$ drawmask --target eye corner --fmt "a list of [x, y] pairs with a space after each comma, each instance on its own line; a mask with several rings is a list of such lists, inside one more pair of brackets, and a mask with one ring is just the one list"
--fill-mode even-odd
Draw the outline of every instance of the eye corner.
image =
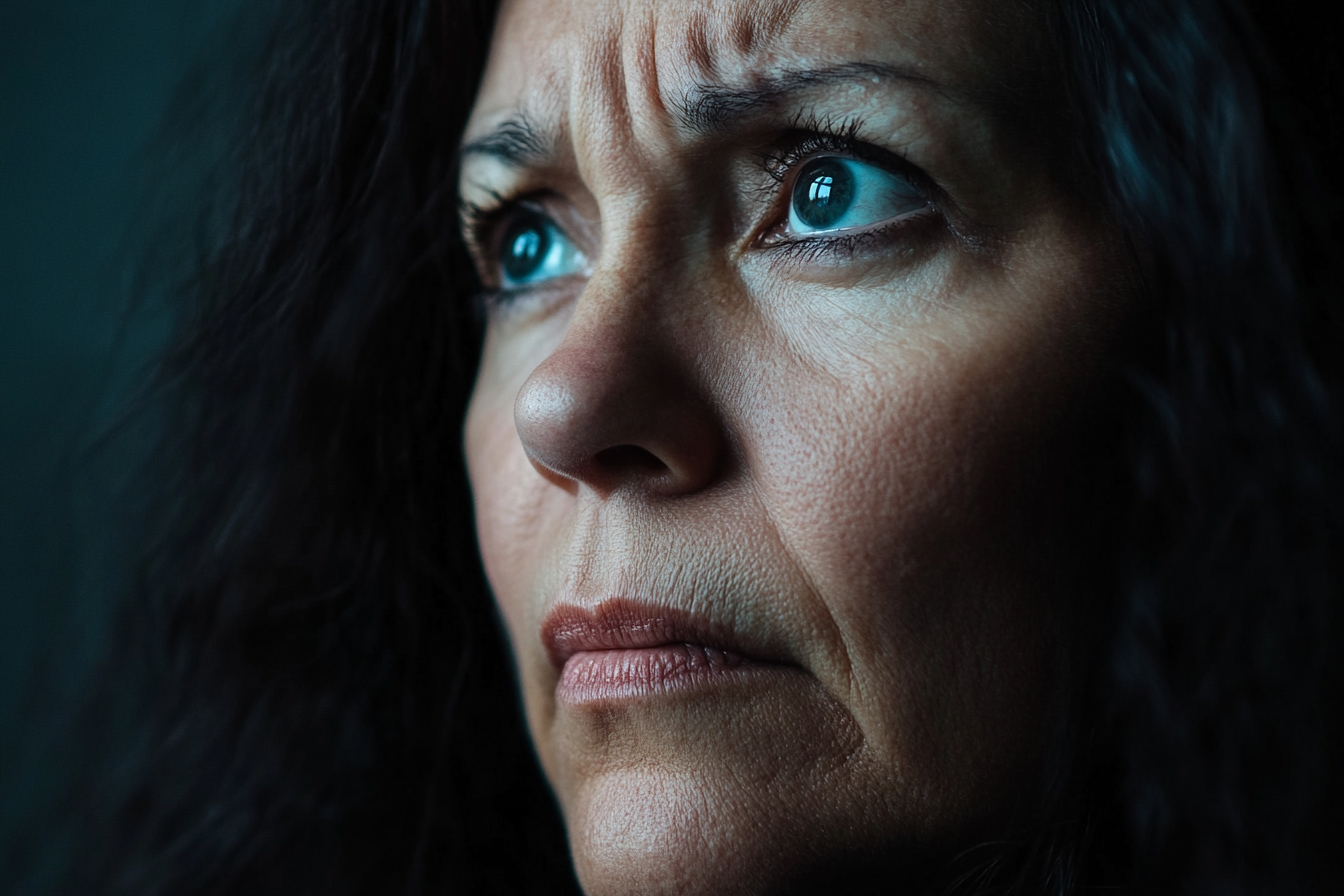
[[540, 284], [581, 274], [588, 268], [587, 257], [574, 240], [542, 203], [531, 200], [516, 200], [491, 213], [475, 231], [476, 257], [481, 278], [504, 296], [536, 288]]

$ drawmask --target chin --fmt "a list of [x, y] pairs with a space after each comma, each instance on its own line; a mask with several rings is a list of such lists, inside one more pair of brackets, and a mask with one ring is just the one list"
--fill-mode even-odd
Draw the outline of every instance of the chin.
[[604, 894], [769, 894], [787, 892], [788, 881], [828, 849], [822, 831], [853, 810], [851, 795], [863, 776], [862, 741], [852, 721], [811, 677], [797, 670], [778, 669], [719, 682], [693, 684], [679, 691], [560, 707], [551, 737], [559, 760], [550, 769], [564, 811], [577, 873], [588, 896]]
[[969, 800], [934, 780], [929, 769], [917, 770], [873, 750], [850, 715], [808, 674], [796, 670], [750, 676], [728, 684], [688, 687], [679, 692], [559, 707], [543, 758], [562, 805], [577, 874], [587, 896], [642, 894], [777, 894], [890, 892], [891, 881], [918, 879], [921, 867], [945, 852], [936, 845], [963, 841], [985, 806], [1001, 805], [1005, 795], [981, 792]]
[[570, 826], [576, 871], [588, 896], [627, 894], [680, 894], [702, 896], [725, 894], [777, 894], [791, 892], [790, 879], [808, 870], [809, 843], [804, 831], [790, 830], [787, 810], [769, 811], [724, 793], [703, 777], [664, 774], [653, 770], [619, 772], [592, 782], [577, 805]]
[[621, 771], [591, 782], [570, 810], [571, 849], [579, 879], [587, 896], [630, 896], [634, 894], [676, 894], [682, 896], [811, 896], [818, 893], [840, 893], [850, 896], [890, 894], [896, 881], [913, 894], [931, 879], [929, 869], [946, 856], [947, 851], [916, 836], [899, 839], [868, 837], [860, 826], [839, 836], [818, 831], [808, 805], [788, 799], [781, 789], [779, 806], [767, 806], [761, 794], [737, 795], [726, 793], [706, 776], [664, 774], [654, 768], [646, 771]]

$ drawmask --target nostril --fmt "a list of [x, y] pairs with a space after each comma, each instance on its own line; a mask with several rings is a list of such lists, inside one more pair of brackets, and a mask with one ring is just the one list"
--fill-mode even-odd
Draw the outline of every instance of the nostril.
[[624, 444], [604, 449], [596, 453], [593, 458], [595, 465], [604, 471], [611, 473], [641, 473], [647, 475], [660, 474], [668, 470], [667, 465], [651, 452], [636, 445]]
[[587, 484], [601, 500], [628, 486], [651, 495], [672, 496], [696, 492], [713, 480], [722, 443], [716, 416], [704, 398], [653, 356], [591, 344], [570, 331], [558, 349], [538, 366], [523, 384], [514, 403], [514, 424], [524, 452], [541, 477], [575, 495], [577, 484]]

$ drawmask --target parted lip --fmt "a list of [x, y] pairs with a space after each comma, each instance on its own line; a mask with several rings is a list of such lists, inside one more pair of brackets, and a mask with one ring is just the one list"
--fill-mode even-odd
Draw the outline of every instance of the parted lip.
[[717, 625], [706, 617], [675, 608], [651, 605], [627, 598], [615, 597], [603, 601], [592, 607], [560, 602], [546, 614], [541, 627], [541, 641], [554, 668], [559, 672], [573, 655], [584, 652], [652, 648], [668, 645], [686, 644], [719, 650], [746, 660], [765, 663], [780, 662], [775, 658], [763, 656], [722, 625]]

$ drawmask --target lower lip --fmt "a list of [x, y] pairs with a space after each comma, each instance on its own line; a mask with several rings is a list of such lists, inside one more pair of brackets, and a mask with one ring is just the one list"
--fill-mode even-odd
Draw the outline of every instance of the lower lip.
[[646, 648], [597, 650], [577, 652], [565, 662], [557, 688], [557, 697], [561, 702], [574, 704], [625, 698], [638, 698], [690, 688], [728, 684], [760, 669], [765, 665], [726, 651], [689, 644], [669, 644]]

